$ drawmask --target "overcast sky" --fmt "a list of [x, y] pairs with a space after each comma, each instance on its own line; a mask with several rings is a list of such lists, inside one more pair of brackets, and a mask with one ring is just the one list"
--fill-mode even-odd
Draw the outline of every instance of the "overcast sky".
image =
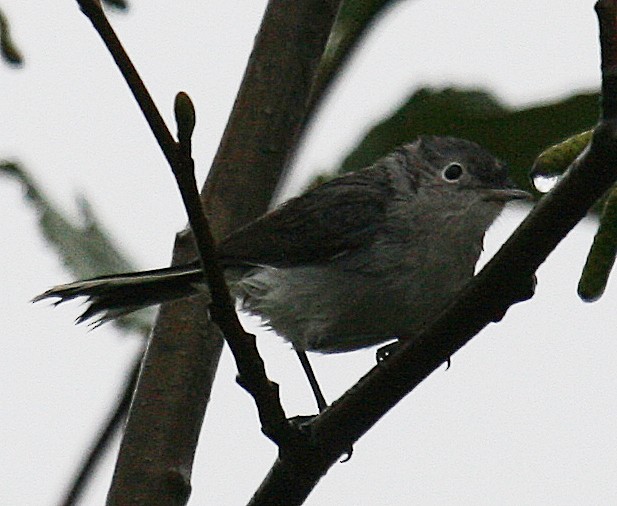
[[[438, 370], [357, 443], [351, 462], [334, 466], [309, 498], [308, 505], [353, 504], [575, 505], [617, 503], [617, 380], [614, 373], [616, 284], [612, 282], [602, 300], [592, 305], [580, 303], [574, 292], [595, 225], [590, 219], [575, 230], [541, 268], [536, 298], [512, 308], [502, 323], [490, 326], [454, 357], [450, 371]], [[72, 1], [43, 3], [5, 0], [2, 5], [28, 63], [20, 72], [0, 65], [0, 158], [20, 159], [62, 209], [75, 213], [74, 195], [84, 193], [123, 248], [144, 268], [168, 265], [173, 235], [186, 221], [171, 174], [126, 87], [93, 29]], [[373, 123], [398, 106], [416, 87], [457, 85], [486, 88], [510, 105], [528, 105], [599, 87], [597, 24], [591, 0], [504, 0], [497, 2], [418, 0], [399, 3], [375, 28], [326, 103], [297, 162], [297, 176], [287, 193], [297, 190], [315, 170], [333, 168]], [[72, 324], [79, 311], [77, 302], [53, 310], [48, 304], [28, 304], [33, 295], [70, 278], [34, 229], [35, 220], [15, 185], [0, 181], [2, 234], [2, 355], [0, 370], [1, 505], [55, 505], [108, 409], [139, 346], [136, 339], [119, 335], [110, 325], [91, 332]], [[264, 1], [230, 0], [168, 2], [134, 0], [130, 16], [112, 15], [113, 23], [168, 120], [176, 91], [190, 92], [198, 113], [194, 152], [203, 181], [229, 112], [265, 5]], [[191, 504], [235, 505], [245, 503], [263, 478], [277, 454], [275, 447], [261, 435], [252, 399], [235, 384], [235, 366], [225, 350], [195, 463]], [[311, 413], [313, 400], [293, 352], [277, 337], [262, 331], [258, 340], [271, 378], [280, 383], [283, 402], [290, 415]], [[341, 394], [374, 364], [374, 349], [337, 356], [314, 357], [316, 370], [329, 401]], [[522, 208], [509, 209], [489, 233], [485, 249], [489, 257], [523, 217]], [[84, 504], [103, 504], [114, 464], [109, 456]]]

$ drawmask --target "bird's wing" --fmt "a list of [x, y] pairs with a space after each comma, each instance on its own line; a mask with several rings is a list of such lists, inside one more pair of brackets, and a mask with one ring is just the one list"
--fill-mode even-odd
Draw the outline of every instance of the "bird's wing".
[[387, 204], [393, 192], [388, 173], [380, 167], [372, 167], [333, 180], [287, 202], [278, 208], [235, 232], [222, 241], [218, 248], [221, 261], [224, 265], [243, 264], [268, 265], [276, 267], [286, 267], [322, 263], [336, 256], [347, 253], [374, 240], [376, 232], [385, 218]]

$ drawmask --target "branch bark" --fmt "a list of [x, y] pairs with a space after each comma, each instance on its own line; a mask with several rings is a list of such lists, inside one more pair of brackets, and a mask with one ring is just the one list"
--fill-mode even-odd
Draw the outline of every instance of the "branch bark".
[[585, 215], [591, 207], [617, 180], [617, 48], [617, 0], [599, 0], [596, 5], [600, 26], [600, 38], [602, 57], [603, 111], [589, 148], [571, 166], [567, 174], [556, 188], [541, 201], [483, 270], [470, 282], [457, 299], [429, 327], [413, 340], [402, 345], [399, 350], [372, 370], [356, 385], [315, 419], [310, 428], [313, 445], [311, 453], [281, 453], [249, 505], [301, 505], [317, 482], [340, 457], [389, 410], [491, 321], [498, 321], [511, 304], [530, 297], [534, 273], [563, 238]]

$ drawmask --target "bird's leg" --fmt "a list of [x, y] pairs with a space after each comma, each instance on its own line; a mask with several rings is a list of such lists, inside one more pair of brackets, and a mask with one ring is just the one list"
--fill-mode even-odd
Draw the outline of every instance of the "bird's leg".
[[[328, 406], [316, 378], [305, 351], [297, 349], [295, 350], [304, 370], [314, 394], [318, 407], [320, 413], [325, 410]], [[351, 447], [344, 453], [346, 453], [345, 457], [340, 462], [342, 463], [347, 462], [351, 457], [353, 453], [353, 447]]]
[[315, 397], [319, 411], [322, 412], [328, 405], [324, 397], [316, 378], [305, 351], [303, 350], [295, 349], [301, 364], [307, 377]]

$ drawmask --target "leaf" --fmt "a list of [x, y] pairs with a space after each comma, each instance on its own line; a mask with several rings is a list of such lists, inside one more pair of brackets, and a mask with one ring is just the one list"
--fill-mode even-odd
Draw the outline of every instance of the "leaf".
[[341, 5], [321, 60], [314, 83], [312, 93], [312, 99], [320, 99], [366, 32], [379, 17], [384, 10], [400, 0], [344, 0]]
[[[53, 246], [63, 263], [76, 279], [82, 279], [107, 274], [135, 271], [136, 267], [116, 246], [105, 229], [96, 219], [88, 202], [82, 197], [78, 197], [77, 203], [82, 223], [76, 223], [65, 216], [48, 200], [31, 176], [17, 163], [0, 160], [0, 173], [21, 183], [25, 191], [25, 199], [37, 210], [40, 231], [49, 243]], [[140, 311], [117, 320], [117, 325], [121, 328], [147, 334], [151, 326], [152, 311]]]
[[592, 302], [598, 300], [605, 290], [609, 276], [614, 264], [617, 253], [617, 187], [613, 187], [604, 205], [600, 221], [600, 225], [587, 258], [578, 286], [578, 293], [581, 299], [586, 302]]
[[119, 11], [124, 11], [128, 10], [129, 6], [127, 2], [124, 0], [103, 0], [103, 3], [114, 9], [115, 9]]
[[477, 142], [510, 165], [512, 178], [523, 188], [535, 191], [529, 180], [529, 170], [539, 152], [573, 134], [589, 128], [597, 121], [598, 95], [594, 93], [575, 95], [560, 101], [522, 109], [514, 109], [506, 106], [491, 94], [482, 90], [466, 90], [454, 88], [436, 89], [422, 88], [414, 93], [396, 112], [372, 128], [356, 148], [347, 156], [339, 170], [345, 172], [367, 166], [397, 146], [411, 141], [421, 134], [452, 135]]
[[548, 177], [558, 174], [562, 174], [568, 167], [585, 148], [590, 141], [594, 130], [586, 130], [548, 148], [541, 153], [536, 159], [531, 170], [531, 175], [532, 179], [536, 177]]
[[23, 58], [19, 50], [12, 39], [8, 20], [0, 9], [0, 54], [5, 61], [10, 64], [16, 66], [21, 66], [23, 63]]

